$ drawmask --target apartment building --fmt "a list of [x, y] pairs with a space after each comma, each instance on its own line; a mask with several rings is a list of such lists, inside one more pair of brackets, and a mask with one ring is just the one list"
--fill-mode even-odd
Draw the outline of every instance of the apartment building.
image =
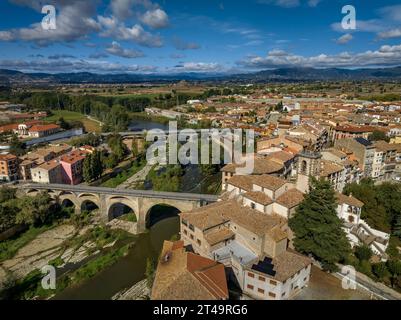
[[48, 136], [56, 133], [60, 131], [61, 130], [60, 126], [59, 126], [55, 124], [46, 124], [44, 125], [36, 125], [32, 127], [28, 130], [28, 133], [29, 137], [36, 138], [38, 138]]
[[31, 169], [32, 182], [33, 181], [34, 182], [46, 184], [61, 184], [62, 182], [62, 169], [61, 165], [58, 161], [54, 160], [51, 160], [51, 161], [43, 163], [34, 168]]
[[359, 163], [360, 167], [363, 172], [363, 177], [367, 178], [372, 177], [374, 159], [375, 157], [375, 146], [369, 141], [363, 138], [349, 138], [345, 139], [340, 139], [335, 141], [335, 148], [342, 150], [348, 150], [352, 151]]
[[9, 154], [0, 154], [0, 181], [13, 181], [18, 180], [18, 159], [15, 155]]
[[[288, 177], [292, 175], [295, 167], [296, 155], [289, 152], [282, 151], [278, 151], [267, 154], [260, 154], [254, 156], [254, 169], [251, 175], [272, 175], [280, 177]], [[233, 164], [235, 163], [227, 165], [221, 169], [222, 175], [222, 182], [223, 190], [226, 190], [227, 186], [227, 181], [237, 174], [237, 169], [244, 165]]]
[[376, 165], [376, 160], [381, 163], [379, 178], [378, 181], [390, 181], [394, 177], [394, 173], [396, 169], [397, 161], [396, 162], [397, 156], [397, 151], [398, 153], [397, 145], [388, 143], [384, 141], [378, 141], [374, 143], [374, 145], [376, 150], [375, 155], [375, 163]]
[[382, 261], [386, 261], [388, 257], [386, 253], [389, 244], [390, 234], [371, 228], [361, 217], [362, 209], [364, 204], [360, 201], [351, 195], [349, 196], [338, 193], [336, 195], [338, 204], [337, 211], [338, 216], [344, 222], [343, 229], [352, 247], [363, 245], [368, 246], [376, 256], [378, 256]]
[[79, 150], [75, 150], [65, 155], [60, 158], [60, 163], [62, 167], [62, 180], [64, 184], [76, 185], [82, 182], [83, 178], [83, 163], [88, 153], [87, 151]]
[[300, 292], [309, 282], [311, 267], [311, 260], [292, 251], [288, 250], [288, 227], [285, 219], [276, 214], [266, 214], [242, 205], [238, 199], [229, 199], [186, 213], [181, 214], [181, 236], [185, 245], [189, 245], [196, 253], [222, 263], [231, 270], [231, 274], [240, 286], [245, 297], [264, 300], [275, 300], [290, 299]]

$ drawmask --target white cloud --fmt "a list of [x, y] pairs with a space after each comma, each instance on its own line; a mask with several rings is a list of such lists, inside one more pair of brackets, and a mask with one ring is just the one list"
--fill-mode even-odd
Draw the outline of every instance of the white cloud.
[[106, 50], [108, 53], [113, 55], [125, 58], [135, 58], [142, 57], [144, 56], [143, 52], [129, 49], [124, 49], [118, 42], [114, 41], [112, 43]]
[[219, 71], [223, 68], [220, 64], [216, 63], [193, 62], [186, 62], [175, 66], [174, 68], [176, 71], [185, 72], [214, 72]]
[[385, 31], [378, 33], [378, 37], [379, 39], [383, 39], [396, 38], [401, 37], [401, 28], [397, 28], [393, 29]]
[[154, 35], [144, 30], [142, 26], [136, 23], [132, 28], [126, 27], [124, 23], [120, 23], [113, 17], [106, 17], [100, 16], [98, 17], [100, 24], [105, 28], [99, 35], [103, 37], [108, 37], [115, 38], [119, 40], [133, 41], [143, 46], [150, 47], [160, 47], [164, 45], [160, 36]]
[[274, 4], [274, 5], [286, 8], [290, 8], [297, 7], [301, 4], [300, 1], [301, 0], [258, 0], [258, 3], [265, 4]]
[[308, 3], [309, 6], [312, 7], [317, 7], [318, 5], [322, 0], [309, 0]]
[[174, 37], [173, 39], [173, 43], [176, 49], [179, 50], [193, 50], [200, 49], [201, 47], [200, 45], [194, 42], [186, 42], [181, 39], [177, 37]]
[[12, 69], [27, 72], [49, 72], [53, 73], [68, 72], [82, 72], [109, 73], [148, 73], [157, 71], [157, 67], [153, 66], [142, 66], [134, 64], [125, 65], [106, 61], [99, 61], [79, 59], [75, 60], [55, 60], [41, 59], [39, 60], [34, 60], [30, 61], [24, 60], [0, 60], [0, 68]]
[[[29, 27], [23, 28], [17, 28], [6, 31], [0, 31], [0, 40], [6, 41], [17, 40], [33, 41], [40, 45], [47, 45], [56, 42], [73, 41], [84, 37], [93, 32], [100, 31], [100, 25], [92, 17], [96, 12], [96, 3], [92, 1], [85, 1], [73, 0], [69, 1], [63, 0], [52, 0], [47, 3], [52, 4], [58, 9], [57, 14], [57, 28], [54, 30], [45, 30], [41, 27], [41, 23], [37, 23], [33, 24]], [[39, 1], [21, 0], [13, 0], [14, 3], [30, 7], [40, 12], [41, 8]]]
[[349, 34], [345, 34], [337, 39], [336, 42], [336, 43], [341, 44], [345, 44], [349, 42], [353, 39], [353, 36], [352, 35], [348, 33]]
[[158, 9], [148, 11], [141, 17], [141, 21], [148, 26], [149, 26], [155, 29], [166, 28], [169, 24], [169, 20], [168, 16], [165, 11], [162, 10], [158, 8]]
[[265, 69], [283, 67], [315, 67], [319, 68], [336, 67], [345, 67], [343, 68], [360, 67], [387, 66], [396, 66], [400, 64], [401, 58], [401, 45], [391, 46], [385, 45], [374, 51], [369, 50], [369, 51], [358, 53], [353, 53], [345, 52], [335, 55], [322, 54], [315, 56], [307, 57], [290, 53], [282, 50], [274, 50], [269, 52], [265, 57], [257, 56], [249, 57], [237, 63], [246, 67], [258, 69]]

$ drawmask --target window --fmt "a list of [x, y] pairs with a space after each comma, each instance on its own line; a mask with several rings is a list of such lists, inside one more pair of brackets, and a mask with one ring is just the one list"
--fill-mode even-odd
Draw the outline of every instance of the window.
[[266, 291], [260, 288], [258, 288], [258, 293], [264, 294], [265, 292]]
[[201, 242], [198, 238], [197, 241], [198, 246], [201, 246]]
[[191, 234], [190, 236], [191, 240], [194, 240], [194, 236]]
[[186, 229], [184, 229], [184, 234], [187, 235], [188, 235], [188, 233]]
[[252, 278], [253, 278], [256, 276], [252, 273], [248, 272], [248, 276]]
[[283, 292], [282, 295], [283, 298], [286, 294], [286, 292]]
[[276, 296], [276, 294], [275, 293], [269, 292], [269, 297], [275, 298]]
[[306, 282], [308, 278], [306, 276], [304, 279], [304, 282]]
[[194, 227], [191, 223], [189, 226], [189, 229], [192, 231], [194, 231]]
[[266, 279], [264, 277], [260, 276], [259, 277], [259, 281], [261, 281], [265, 282]]
[[268, 282], [272, 285], [276, 286], [277, 284], [277, 282], [273, 280], [271, 280]]
[[186, 226], [188, 225], [186, 220], [182, 220], [182, 224]]
[[256, 208], [256, 204], [255, 203], [251, 203], [251, 208], [254, 209]]
[[247, 287], [248, 289], [253, 290], [254, 288], [254, 286], [253, 285], [249, 285], [248, 283]]

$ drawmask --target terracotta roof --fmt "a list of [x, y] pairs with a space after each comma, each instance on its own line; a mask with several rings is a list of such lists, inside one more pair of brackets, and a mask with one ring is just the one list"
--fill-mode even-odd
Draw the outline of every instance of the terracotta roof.
[[273, 203], [273, 200], [267, 195], [263, 192], [250, 191], [252, 192], [248, 192], [243, 195], [246, 198], [257, 203], [261, 204], [265, 206], [269, 205]]
[[284, 224], [285, 222], [283, 218], [275, 214], [269, 215], [263, 214], [256, 210], [246, 207], [241, 206], [235, 198], [234, 200], [223, 201], [197, 209], [189, 213], [182, 213], [181, 218], [203, 231], [221, 224], [231, 221], [258, 235], [263, 235], [275, 226]]
[[49, 171], [54, 169], [58, 167], [59, 165], [60, 167], [60, 163], [54, 160], [55, 161], [52, 161], [46, 162], [42, 164], [37, 167], [38, 168]]
[[243, 176], [237, 175], [239, 176], [233, 176], [233, 177], [229, 179], [227, 183], [231, 185], [246, 191], [252, 191], [253, 189], [254, 177], [256, 176]]
[[181, 241], [178, 246], [174, 242], [165, 241], [156, 274], [151, 296], [153, 300], [206, 300], [227, 299], [229, 298], [224, 265], [203, 257], [190, 253], [186, 252]]
[[275, 191], [287, 184], [288, 182], [284, 179], [269, 175], [262, 175], [260, 176], [255, 176], [254, 179], [254, 184], [255, 184], [264, 188]]
[[59, 126], [55, 124], [48, 124], [46, 125], [36, 125], [30, 128], [29, 131], [30, 132], [41, 132], [51, 130], [60, 129], [60, 126]]
[[9, 125], [0, 126], [0, 132], [7, 132], [15, 130], [19, 129], [18, 128], [18, 124], [7, 124]]
[[340, 172], [345, 169], [344, 168], [344, 167], [331, 161], [323, 160], [321, 160], [321, 167], [320, 176], [325, 177], [335, 173]]
[[272, 264], [274, 265], [274, 269], [273, 269], [276, 273], [274, 278], [281, 282], [285, 281], [301, 270], [305, 268], [311, 264], [311, 260], [307, 257], [294, 252], [287, 251], [272, 259]]
[[281, 196], [277, 198], [276, 202], [282, 205], [287, 208], [293, 208], [299, 205], [304, 199], [304, 194], [298, 190], [296, 189], [290, 189], [282, 195]]
[[84, 160], [87, 154], [87, 152], [79, 150], [75, 150], [66, 155], [62, 156], [60, 159], [60, 161], [65, 162], [63, 163], [73, 164], [80, 161]]
[[336, 132], [337, 131], [353, 133], [368, 133], [373, 132], [377, 130], [380, 130], [380, 128], [378, 128], [370, 126], [339, 126], [335, 127]]
[[293, 159], [294, 159], [295, 156], [291, 153], [283, 151], [279, 151], [270, 154], [266, 156], [266, 158], [280, 163], [283, 164]]
[[213, 246], [223, 241], [230, 239], [234, 237], [234, 233], [228, 228], [224, 227], [224, 228], [208, 232], [205, 234], [205, 238], [207, 242], [208, 242], [210, 246]]
[[[270, 159], [255, 157], [254, 160], [254, 168], [253, 173], [254, 175], [267, 174], [275, 173], [281, 171], [284, 167], [282, 163], [279, 163]], [[244, 165], [230, 164], [229, 164], [222, 168], [223, 173], [224, 172], [236, 173], [236, 169], [239, 168], [244, 167]]]
[[347, 156], [347, 154], [339, 150], [334, 148], [330, 148], [330, 149], [324, 151], [327, 152], [328, 152], [340, 158], [348, 157]]
[[0, 154], [0, 161], [5, 161], [16, 160], [18, 159], [15, 155], [9, 154]]
[[343, 203], [360, 208], [364, 207], [364, 203], [352, 196], [347, 196], [343, 194], [336, 192], [336, 197], [339, 204], [343, 204]]
[[397, 149], [396, 145], [387, 143], [386, 141], [376, 141], [374, 144], [374, 145], [378, 151], [388, 152], [391, 151], [397, 151]]

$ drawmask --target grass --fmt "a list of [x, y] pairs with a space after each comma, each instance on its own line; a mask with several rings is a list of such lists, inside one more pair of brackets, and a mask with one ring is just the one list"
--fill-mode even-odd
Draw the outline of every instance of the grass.
[[10, 259], [15, 256], [19, 249], [20, 249], [36, 238], [40, 234], [52, 228], [52, 226], [43, 226], [38, 228], [32, 227], [22, 234], [12, 239], [0, 242], [0, 262], [5, 260]]
[[117, 176], [106, 181], [100, 187], [115, 188], [117, 187], [126, 181], [145, 167], [146, 163], [145, 161], [141, 161], [140, 163], [135, 162], [132, 166], [132, 167], [118, 174]]
[[60, 117], [63, 117], [65, 121], [79, 121], [83, 124], [86, 131], [87, 132], [94, 132], [99, 133], [101, 132], [101, 128], [99, 123], [95, 121], [89, 119], [84, 115], [80, 113], [64, 110], [52, 110], [53, 115], [49, 117], [46, 118], [45, 121], [50, 122], [54, 122], [58, 121]]
[[124, 215], [118, 218], [121, 220], [135, 223], [136, 221], [137, 223], [137, 219], [135, 213], [131, 213]]

